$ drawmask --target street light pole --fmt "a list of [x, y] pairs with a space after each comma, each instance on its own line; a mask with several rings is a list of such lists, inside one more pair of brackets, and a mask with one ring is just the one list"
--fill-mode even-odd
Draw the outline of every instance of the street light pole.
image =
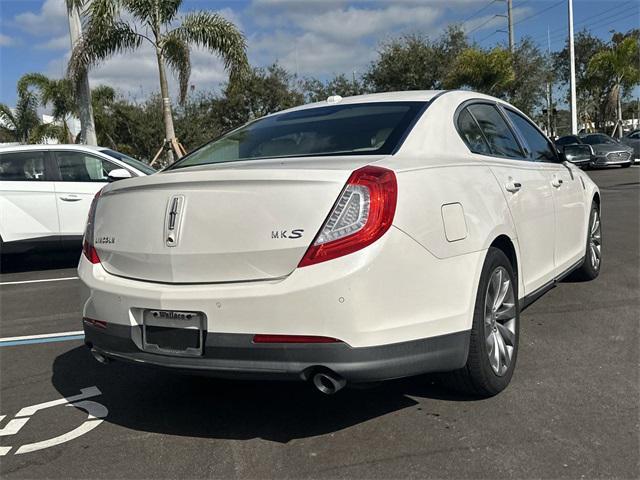
[[570, 63], [570, 89], [571, 111], [571, 128], [574, 135], [578, 133], [578, 117], [577, 112], [576, 89], [575, 55], [574, 42], [573, 2], [574, 0], [568, 0], [569, 41]]
[[509, 46], [510, 50], [513, 54], [515, 48], [514, 31], [512, 7], [512, 0], [507, 0], [507, 10], [508, 24]]

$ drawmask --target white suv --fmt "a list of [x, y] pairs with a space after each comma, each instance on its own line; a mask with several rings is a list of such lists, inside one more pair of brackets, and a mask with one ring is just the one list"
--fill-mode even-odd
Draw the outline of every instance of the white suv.
[[154, 169], [137, 160], [107, 148], [75, 145], [29, 145], [0, 148], [0, 243], [3, 253], [14, 253], [28, 250], [36, 246], [58, 247], [64, 242], [80, 242], [84, 229], [91, 201], [96, 193], [111, 179], [142, 176], [153, 173]]

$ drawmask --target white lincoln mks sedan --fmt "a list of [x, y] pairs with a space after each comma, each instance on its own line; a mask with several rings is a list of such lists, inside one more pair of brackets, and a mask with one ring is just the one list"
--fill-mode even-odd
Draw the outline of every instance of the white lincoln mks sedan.
[[523, 113], [501, 100], [471, 92], [414, 91], [339, 98], [294, 108], [256, 120], [194, 151], [156, 175], [109, 183], [92, 201], [78, 273], [84, 285], [83, 321], [87, 344], [100, 362], [117, 360], [236, 378], [272, 378], [310, 380], [321, 392], [333, 393], [349, 383], [370, 382], [432, 372], [449, 372], [454, 385], [479, 396], [492, 396], [505, 388], [512, 377], [518, 353], [520, 311], [568, 274], [592, 280], [599, 274], [601, 256], [600, 194], [589, 176], [565, 160], [591, 154], [577, 144], [560, 152]]

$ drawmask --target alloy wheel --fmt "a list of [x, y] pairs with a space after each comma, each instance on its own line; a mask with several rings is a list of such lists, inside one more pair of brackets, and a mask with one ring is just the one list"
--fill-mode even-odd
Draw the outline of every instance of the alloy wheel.
[[593, 269], [597, 271], [599, 269], [601, 261], [601, 227], [598, 209], [594, 209], [593, 216], [590, 227], [589, 239], [590, 259]]
[[484, 326], [486, 349], [490, 364], [495, 374], [502, 377], [507, 371], [512, 361], [516, 344], [516, 310], [514, 289], [509, 275], [506, 269], [501, 266], [495, 269], [491, 275], [486, 291], [485, 298]]

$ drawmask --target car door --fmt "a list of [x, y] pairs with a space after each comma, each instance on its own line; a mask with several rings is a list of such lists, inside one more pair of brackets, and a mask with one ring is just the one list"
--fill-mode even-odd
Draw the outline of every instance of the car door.
[[529, 161], [515, 135], [505, 118], [494, 103], [477, 102], [470, 104], [466, 107], [483, 134], [491, 153], [484, 158], [501, 187], [513, 219], [518, 239], [520, 258], [520, 268], [524, 290], [523, 295], [528, 295], [554, 279], [554, 252], [555, 226], [553, 196], [547, 174], [538, 162]]
[[59, 172], [59, 178], [55, 183], [55, 189], [58, 213], [60, 221], [60, 230], [62, 238], [72, 238], [81, 236], [83, 233], [90, 205], [94, 196], [108, 181], [108, 172], [121, 167], [114, 163], [88, 152], [67, 150], [56, 150], [54, 154]]
[[539, 163], [544, 170], [553, 195], [555, 215], [555, 245], [554, 260], [556, 277], [563, 274], [584, 256], [586, 245], [586, 229], [588, 212], [585, 208], [584, 194], [585, 188], [579, 177], [572, 168], [562, 163], [553, 145], [539, 129], [523, 116], [514, 110], [504, 107], [504, 111], [522, 140], [528, 159]]
[[634, 152], [633, 157], [635, 161], [640, 160], [640, 131], [632, 133], [628, 136], [625, 143], [629, 146], [633, 148]]
[[49, 240], [56, 241], [59, 233], [59, 224], [56, 203], [54, 185], [51, 176], [51, 166], [48, 154], [44, 151], [30, 151], [0, 153], [0, 234], [4, 242], [8, 242], [28, 240]]

